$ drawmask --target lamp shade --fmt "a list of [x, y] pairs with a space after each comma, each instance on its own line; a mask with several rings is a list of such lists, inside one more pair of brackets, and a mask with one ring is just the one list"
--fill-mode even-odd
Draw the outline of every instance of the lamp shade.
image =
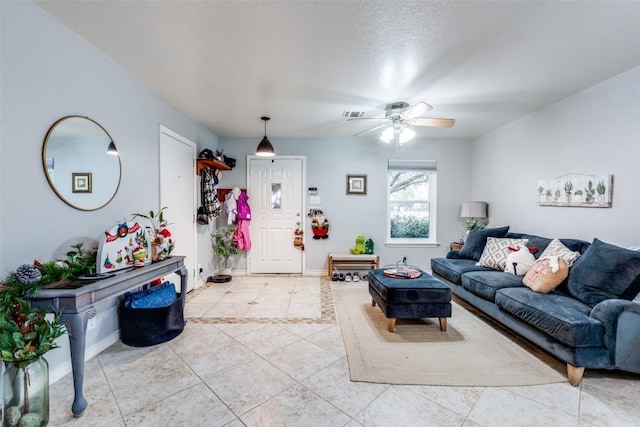
[[275, 152], [273, 147], [271, 143], [265, 135], [258, 145], [256, 151], [256, 155], [266, 157], [270, 157], [275, 155]]
[[460, 218], [487, 218], [487, 203], [478, 201], [463, 202], [462, 204]]
[[265, 133], [263, 138], [258, 145], [256, 151], [256, 156], [269, 157], [275, 156], [275, 151], [272, 145], [267, 136], [266, 131], [266, 124], [270, 117], [263, 116], [261, 118], [264, 122]]

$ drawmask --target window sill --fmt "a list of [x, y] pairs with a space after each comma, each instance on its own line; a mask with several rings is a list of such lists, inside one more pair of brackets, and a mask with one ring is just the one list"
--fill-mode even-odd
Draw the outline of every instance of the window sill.
[[402, 247], [419, 248], [433, 248], [441, 246], [438, 242], [414, 242], [416, 243], [408, 242], [385, 242], [385, 247], [398, 248]]

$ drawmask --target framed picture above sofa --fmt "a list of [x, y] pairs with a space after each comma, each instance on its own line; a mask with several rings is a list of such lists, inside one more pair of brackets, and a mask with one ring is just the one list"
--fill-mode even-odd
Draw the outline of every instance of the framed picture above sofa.
[[612, 199], [613, 175], [597, 175], [567, 174], [556, 178], [537, 181], [537, 202], [539, 206], [575, 207], [612, 207]]

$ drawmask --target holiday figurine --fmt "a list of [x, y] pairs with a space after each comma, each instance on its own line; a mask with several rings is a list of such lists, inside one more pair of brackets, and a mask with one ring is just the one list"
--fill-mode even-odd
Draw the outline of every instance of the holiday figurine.
[[321, 209], [310, 209], [308, 216], [312, 218], [312, 221], [311, 225], [313, 234], [314, 234], [313, 239], [324, 239], [328, 238], [329, 227], [329, 223]]
[[365, 254], [374, 254], [374, 242], [370, 238], [366, 240], [365, 245]]
[[365, 238], [363, 235], [359, 235], [356, 239], [356, 245], [352, 248], [350, 250], [351, 254], [357, 255], [364, 254], [365, 254]]
[[305, 248], [303, 240], [303, 231], [299, 228], [297, 228], [294, 233], [294, 238], [293, 243], [294, 247], [299, 247], [303, 252]]

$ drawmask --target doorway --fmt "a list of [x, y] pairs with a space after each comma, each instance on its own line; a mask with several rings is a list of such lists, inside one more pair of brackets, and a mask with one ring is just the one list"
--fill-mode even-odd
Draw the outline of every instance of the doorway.
[[[167, 207], [164, 214], [170, 224], [169, 228], [176, 246], [171, 254], [185, 256], [185, 264], [188, 274], [188, 286], [187, 291], [194, 290], [196, 282], [196, 229], [195, 225], [196, 199], [196, 174], [195, 170], [196, 144], [176, 133], [160, 125], [160, 146], [159, 150], [160, 164], [160, 207]], [[173, 274], [165, 278], [179, 286], [179, 276]]]
[[293, 245], [294, 233], [297, 227], [304, 230], [304, 204], [303, 189], [305, 185], [305, 157], [297, 156], [284, 156], [267, 159], [261, 157], [247, 156], [247, 191], [250, 196], [249, 204], [252, 211], [252, 218], [250, 222], [250, 234], [252, 242], [252, 248], [247, 257], [247, 273], [279, 273], [302, 274], [304, 254], [300, 248]]

